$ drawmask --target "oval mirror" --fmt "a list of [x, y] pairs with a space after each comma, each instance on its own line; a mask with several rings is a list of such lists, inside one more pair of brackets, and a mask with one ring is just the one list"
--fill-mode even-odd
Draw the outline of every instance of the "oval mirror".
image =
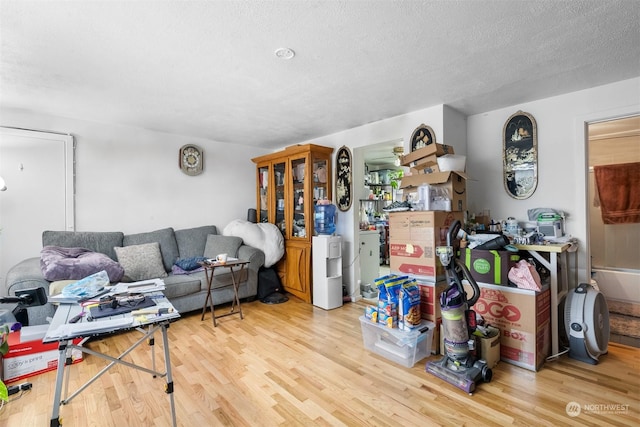
[[534, 193], [537, 186], [537, 127], [534, 117], [527, 113], [519, 111], [509, 117], [503, 128], [503, 168], [505, 189], [510, 196], [517, 199], [527, 199]]

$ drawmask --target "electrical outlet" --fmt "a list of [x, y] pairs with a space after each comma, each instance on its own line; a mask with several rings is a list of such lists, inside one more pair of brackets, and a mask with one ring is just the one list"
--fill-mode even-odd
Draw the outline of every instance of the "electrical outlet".
[[7, 387], [8, 393], [8, 395], [12, 395], [18, 393], [20, 390], [21, 389], [17, 386], [13, 385]]
[[32, 387], [32, 383], [26, 382], [28, 383], [24, 383], [19, 386], [21, 391], [26, 391], [31, 389]]

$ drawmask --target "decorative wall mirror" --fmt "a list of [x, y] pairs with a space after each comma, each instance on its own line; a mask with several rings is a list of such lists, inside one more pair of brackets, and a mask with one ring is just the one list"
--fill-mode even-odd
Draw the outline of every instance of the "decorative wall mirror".
[[503, 168], [505, 189], [510, 196], [516, 199], [528, 199], [535, 191], [538, 179], [537, 172], [537, 126], [533, 115], [519, 111], [509, 117], [504, 126], [503, 133]]
[[336, 203], [339, 210], [345, 212], [350, 209], [352, 202], [353, 183], [352, 182], [352, 158], [351, 153], [348, 147], [343, 146], [337, 151], [336, 160]]
[[436, 138], [435, 133], [431, 127], [424, 124], [420, 124], [414, 131], [411, 138], [411, 152], [415, 151], [426, 146], [436, 142]]

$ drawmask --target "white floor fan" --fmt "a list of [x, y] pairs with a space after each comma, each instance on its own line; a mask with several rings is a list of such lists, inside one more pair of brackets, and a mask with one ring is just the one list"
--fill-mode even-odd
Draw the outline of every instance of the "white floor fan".
[[609, 313], [606, 301], [603, 294], [593, 286], [583, 283], [568, 292], [565, 302], [564, 312], [565, 328], [569, 342], [569, 357], [591, 364], [597, 364], [599, 356], [607, 353], [610, 334]]

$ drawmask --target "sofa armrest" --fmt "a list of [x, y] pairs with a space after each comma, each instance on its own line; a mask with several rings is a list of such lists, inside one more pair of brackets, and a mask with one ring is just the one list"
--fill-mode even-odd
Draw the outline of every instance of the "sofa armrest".
[[[12, 267], [7, 273], [5, 288], [3, 291], [5, 295], [14, 295], [17, 290], [42, 287], [45, 291], [46, 295], [49, 295], [49, 288], [50, 282], [44, 279], [40, 266], [40, 257], [26, 259]], [[46, 318], [53, 316], [55, 309], [49, 302], [43, 306], [39, 306], [27, 308], [30, 326], [48, 323]]]
[[256, 296], [258, 291], [258, 273], [260, 269], [264, 264], [265, 260], [265, 256], [261, 249], [246, 245], [241, 245], [236, 256], [240, 259], [249, 261], [246, 285], [246, 295], [252, 298]]
[[246, 260], [250, 262], [249, 269], [257, 271], [264, 265], [265, 259], [265, 255], [261, 250], [251, 246], [245, 245], [241, 245], [238, 250], [238, 254], [237, 255], [239, 259]]
[[21, 289], [37, 287], [44, 287], [48, 296], [50, 282], [44, 279], [40, 266], [40, 258], [38, 257], [25, 259], [14, 266], [8, 271], [6, 279], [5, 295], [15, 295], [15, 291]]

